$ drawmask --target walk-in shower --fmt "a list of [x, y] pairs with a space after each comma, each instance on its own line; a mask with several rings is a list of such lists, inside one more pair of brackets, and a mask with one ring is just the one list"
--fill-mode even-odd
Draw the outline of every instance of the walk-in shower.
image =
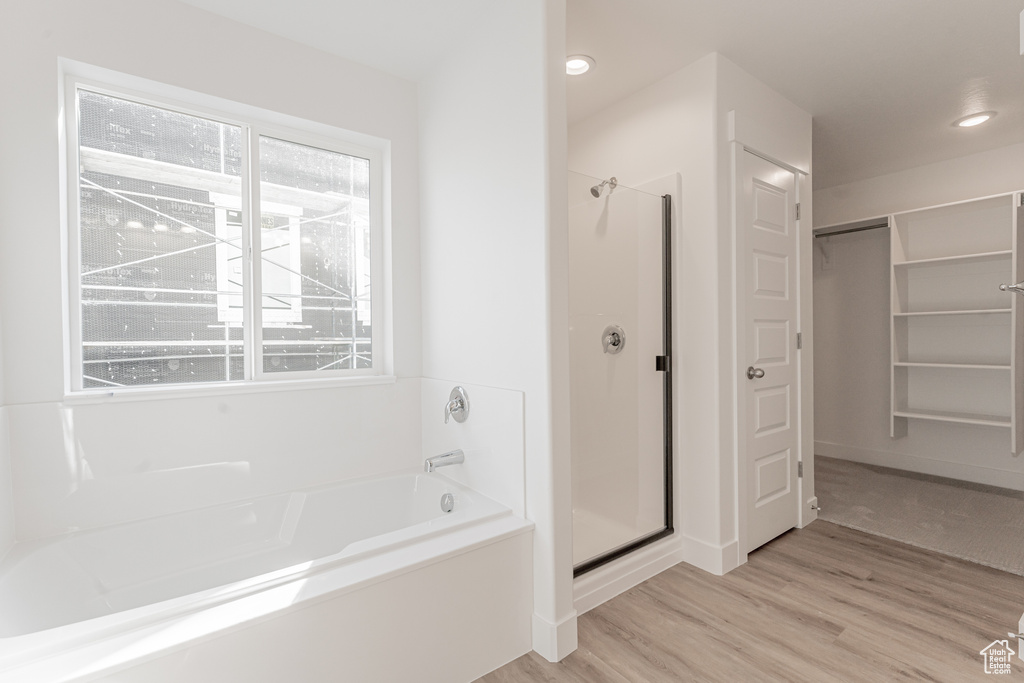
[[569, 268], [571, 419], [573, 486], [573, 572], [578, 576], [672, 533], [671, 306], [671, 198], [625, 186], [613, 177], [603, 180], [571, 172], [569, 176]]

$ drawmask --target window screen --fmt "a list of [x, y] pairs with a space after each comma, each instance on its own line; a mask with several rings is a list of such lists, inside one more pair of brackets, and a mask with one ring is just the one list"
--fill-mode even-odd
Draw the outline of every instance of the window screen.
[[[370, 299], [371, 279], [370, 160], [267, 136], [250, 136], [251, 129], [79, 88], [78, 92], [79, 226], [81, 385], [83, 389], [232, 381], [283, 373], [366, 370], [373, 367]], [[242, 188], [249, 182], [243, 145], [252, 137], [258, 177], [259, 211], [246, 207]], [[258, 271], [250, 274], [243, 247], [259, 247]], [[250, 349], [259, 349], [262, 362], [251, 357]], [[252, 287], [247, 311], [246, 284]], [[248, 242], [247, 230], [258, 231]], [[247, 328], [253, 343], [245, 344]]]
[[259, 137], [261, 218], [263, 367], [265, 372], [367, 368], [371, 365], [369, 214], [369, 160], [268, 137]]
[[87, 91], [79, 91], [81, 324], [83, 388], [232, 380], [243, 378], [242, 323], [221, 312], [218, 297], [241, 288], [240, 272], [231, 269], [241, 255], [241, 234], [218, 230], [218, 225], [231, 210], [237, 215], [241, 206], [241, 131], [238, 127]]

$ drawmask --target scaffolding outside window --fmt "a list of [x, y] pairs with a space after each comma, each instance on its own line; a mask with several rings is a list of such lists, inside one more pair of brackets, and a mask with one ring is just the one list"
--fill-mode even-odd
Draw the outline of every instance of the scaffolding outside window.
[[69, 117], [68, 138], [77, 157], [70, 245], [73, 370], [72, 390], [87, 390], [293, 378], [380, 374], [378, 331], [373, 328], [375, 273], [379, 273], [379, 217], [374, 214], [380, 153], [338, 141], [287, 133], [255, 122], [201, 115], [77, 84], [72, 92], [75, 117]]

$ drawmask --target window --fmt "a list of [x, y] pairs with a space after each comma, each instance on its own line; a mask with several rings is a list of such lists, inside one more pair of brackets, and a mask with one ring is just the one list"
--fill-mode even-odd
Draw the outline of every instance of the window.
[[73, 156], [69, 244], [72, 371], [72, 390], [381, 374], [378, 292], [381, 278], [381, 152], [342, 141], [276, 129], [261, 123], [169, 106], [78, 83], [69, 86], [69, 105], [68, 143]]

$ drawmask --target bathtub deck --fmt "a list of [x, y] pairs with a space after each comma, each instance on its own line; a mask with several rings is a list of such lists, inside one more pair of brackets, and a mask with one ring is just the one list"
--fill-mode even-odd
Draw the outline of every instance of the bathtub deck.
[[[589, 612], [579, 619], [579, 649], [557, 665], [531, 653], [480, 679], [484, 683], [539, 681], [603, 682], [700, 680], [709, 681], [777, 680], [782, 681], [987, 680], [979, 651], [1016, 628], [1024, 608], [1024, 578], [817, 520], [806, 528], [790, 532], [750, 555], [747, 564], [720, 578], [686, 565], [678, 565]], [[1012, 668], [1018, 677], [1024, 672], [1021, 660], [1015, 655]]]

